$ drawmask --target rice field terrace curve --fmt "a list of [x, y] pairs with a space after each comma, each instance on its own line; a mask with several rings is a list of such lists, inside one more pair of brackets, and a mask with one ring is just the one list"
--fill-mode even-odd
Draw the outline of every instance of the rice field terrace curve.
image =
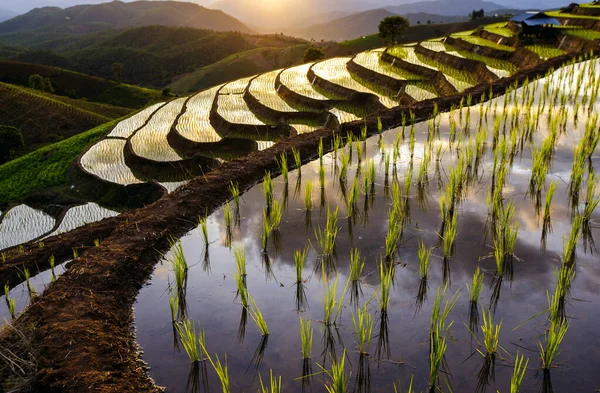
[[[488, 57], [516, 65], [509, 78], [497, 75], [484, 85], [458, 72], [463, 57], [448, 53], [448, 45], [467, 52], [480, 46], [462, 38], [487, 36], [477, 31], [438, 42], [373, 51], [374, 54], [299, 66], [237, 81], [185, 98], [157, 104], [116, 125], [107, 137], [80, 156], [78, 171], [100, 187], [136, 190], [155, 187], [158, 201], [146, 207], [118, 214], [95, 204], [49, 214], [26, 207], [15, 208], [3, 213], [0, 229], [10, 241], [2, 253], [0, 281], [6, 283], [7, 316], [24, 299], [10, 289], [23, 284], [30, 290], [30, 278], [71, 260], [65, 271], [42, 292], [36, 288], [31, 304], [0, 335], [0, 343], [23, 362], [0, 370], [5, 389], [25, 382], [37, 390], [80, 391], [96, 385], [102, 391], [158, 391], [153, 379], [164, 378], [140, 366], [138, 348], [130, 326], [134, 322], [131, 309], [141, 287], [152, 276], [155, 265], [169, 248], [168, 266], [184, 274], [172, 284], [160, 277], [160, 268], [147, 291], [143, 291], [139, 307], [165, 285], [175, 295], [161, 300], [173, 317], [158, 324], [172, 329], [170, 339], [178, 341], [195, 360], [189, 337], [198, 340], [195, 321], [188, 319], [182, 285], [189, 271], [203, 283], [207, 279], [184, 263], [190, 248], [177, 242], [199, 223], [206, 222], [209, 243], [219, 234], [224, 243], [214, 245], [226, 277], [235, 277], [228, 248], [246, 238], [248, 272], [238, 270], [236, 290], [262, 338], [254, 356], [231, 357], [222, 364], [212, 353], [231, 350], [211, 346], [212, 329], [202, 334], [196, 352], [203, 360], [189, 371], [191, 384], [209, 364], [224, 378], [230, 366], [232, 381], [251, 389], [259, 388], [244, 371], [276, 367], [270, 350], [284, 327], [267, 325], [274, 312], [284, 313], [272, 304], [268, 307], [255, 279], [257, 272], [282, 285], [286, 271], [262, 271], [259, 262], [277, 267], [287, 257], [277, 256], [278, 238], [299, 216], [308, 227], [306, 236], [295, 236], [302, 245], [285, 248], [286, 252], [309, 246], [311, 250], [295, 259], [320, 267], [306, 284], [309, 296], [299, 298], [315, 304], [324, 299], [325, 316], [317, 318], [318, 306], [303, 316], [314, 327], [321, 324], [340, 337], [325, 337], [323, 362], [304, 362], [308, 366], [321, 364], [330, 379], [344, 377], [343, 358], [354, 360], [353, 333], [360, 344], [356, 361], [349, 366], [365, 383], [372, 358], [368, 343], [373, 335], [373, 309], [380, 309], [376, 326], [382, 339], [389, 335], [381, 321], [393, 321], [399, 295], [405, 300], [405, 286], [399, 284], [396, 270], [408, 268], [408, 261], [398, 265], [397, 255], [411, 254], [415, 237], [429, 247], [439, 244], [433, 252], [443, 262], [431, 281], [441, 286], [432, 308], [424, 302], [416, 313], [414, 327], [425, 334], [427, 364], [404, 374], [405, 381], [414, 373], [417, 389], [447, 389], [448, 366], [466, 354], [448, 340], [456, 327], [447, 318], [458, 319], [451, 306], [459, 302], [452, 294], [467, 275], [450, 275], [462, 248], [491, 248], [494, 267], [482, 268], [494, 286], [489, 294], [493, 313], [506, 307], [501, 298], [503, 280], [518, 282], [511, 265], [520, 254], [536, 255], [524, 246], [515, 218], [531, 203], [545, 220], [528, 230], [537, 235], [540, 227], [548, 253], [562, 255], [563, 267], [589, 259], [586, 248], [597, 233], [597, 183], [591, 174], [597, 164], [597, 61], [573, 64], [589, 46], [559, 48], [550, 42], [530, 49], [516, 46], [515, 53], [526, 53], [526, 60], [514, 61], [498, 49], [472, 50], [479, 57], [467, 60], [493, 73], [484, 60]], [[558, 317], [568, 306], [564, 306], [573, 271], [557, 271], [557, 306], [537, 326], [547, 335], [540, 340], [544, 384], [548, 382], [556, 351], [572, 323]], [[346, 279], [342, 265], [338, 280], [335, 271], [326, 266], [334, 257], [359, 260], [344, 253], [356, 245], [368, 260], [364, 294], [373, 298], [352, 316], [352, 307], [341, 298]], [[335, 249], [336, 238], [343, 243], [351, 241], [350, 227], [370, 229], [365, 216], [370, 215], [374, 223], [386, 221], [385, 180], [380, 168], [408, 171], [402, 181], [389, 181], [388, 192], [399, 197], [389, 210], [391, 224], [379, 240]], [[469, 244], [460, 234], [468, 226], [463, 214], [465, 206], [490, 216], [489, 239]], [[485, 368], [498, 358], [512, 369], [512, 354], [497, 356], [497, 336], [482, 337]], [[564, 227], [550, 219], [553, 205], [550, 192], [569, 201], [559, 221], [568, 221]], [[397, 375], [388, 371], [370, 380], [375, 391], [388, 391]], [[28, 238], [11, 222], [11, 210], [44, 219], [23, 220]], [[516, 199], [511, 189], [528, 177], [528, 203]], [[298, 389], [292, 366], [273, 371], [285, 376], [286, 387]], [[497, 316], [484, 313], [482, 332], [496, 330]], [[384, 141], [353, 142], [393, 128]], [[571, 176], [567, 186], [549, 186], [546, 178]], [[293, 197], [279, 188], [286, 181], [299, 179]], [[414, 212], [422, 209], [422, 229], [411, 222], [408, 204]], [[352, 172], [355, 179], [339, 189], [339, 162], [349, 180]], [[182, 357], [164, 374], [181, 375]], [[137, 315], [139, 343], [151, 348], [139, 330], [144, 311]], [[558, 250], [552, 236], [565, 236], [565, 249]], [[501, 392], [511, 377], [498, 370]], [[230, 278], [214, 294], [231, 293]], [[479, 194], [482, 204], [470, 192], [489, 188], [489, 196]], [[267, 197], [264, 215], [255, 193]], [[471, 373], [457, 377], [470, 389]], [[237, 269], [241, 269], [242, 249], [236, 246]], [[425, 330], [416, 316], [430, 314]], [[175, 391], [186, 388], [165, 380], [164, 384]], [[532, 162], [531, 175], [519, 166]], [[441, 209], [426, 209], [425, 203], [437, 203]], [[449, 169], [445, 177], [431, 166]], [[205, 381], [215, 389], [219, 385], [212, 377]], [[563, 168], [574, 157], [571, 174]], [[468, 325], [477, 342], [476, 324]], [[312, 188], [322, 195], [313, 203]], [[239, 350], [255, 352], [247, 347], [249, 337]], [[405, 228], [411, 239], [400, 241]], [[263, 185], [253, 186], [270, 172]], [[376, 230], [363, 238], [378, 238]], [[157, 343], [158, 351], [173, 351]], [[318, 164], [302, 165], [319, 157]], [[388, 352], [384, 341], [379, 354]], [[37, 243], [18, 244], [40, 238]]]

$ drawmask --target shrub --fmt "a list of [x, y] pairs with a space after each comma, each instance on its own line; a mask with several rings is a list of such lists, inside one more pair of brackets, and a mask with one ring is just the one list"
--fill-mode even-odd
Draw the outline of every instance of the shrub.
[[10, 126], [0, 125], [0, 164], [9, 161], [13, 156], [15, 151], [25, 146], [24, 142], [23, 137], [20, 130], [14, 127]]
[[325, 54], [323, 50], [320, 48], [316, 48], [318, 47], [310, 46], [305, 52], [302, 59], [303, 63], [313, 62], [316, 61], [321, 60], [325, 58]]

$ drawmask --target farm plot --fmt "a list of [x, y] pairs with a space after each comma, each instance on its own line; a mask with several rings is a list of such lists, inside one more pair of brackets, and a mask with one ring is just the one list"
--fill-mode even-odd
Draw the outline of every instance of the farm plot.
[[347, 64], [350, 58], [335, 58], [315, 64], [313, 68], [314, 73], [321, 78], [340, 86], [359, 92], [373, 94], [377, 96], [383, 105], [389, 108], [395, 107], [399, 104], [391, 98], [368, 88], [353, 78], [347, 68]]
[[302, 96], [319, 101], [326, 101], [330, 99], [313, 88], [313, 82], [308, 79], [307, 75], [310, 68], [314, 63], [308, 63], [303, 65], [290, 68], [283, 71], [280, 76], [280, 80], [282, 84], [294, 92]]
[[139, 184], [144, 182], [137, 178], [126, 164], [124, 156], [124, 150], [126, 143], [125, 139], [108, 138], [99, 142], [87, 151], [81, 158], [81, 165], [85, 171], [105, 181], [122, 185]]
[[5, 212], [0, 223], [0, 250], [19, 245], [40, 237], [51, 231], [55, 224], [55, 219], [42, 211], [30, 207], [26, 205], [18, 205]]
[[164, 103], [159, 103], [149, 107], [126, 119], [118, 123], [108, 136], [113, 137], [128, 138], [132, 136], [134, 132], [144, 125], [150, 118], [154, 112], [164, 105]]
[[242, 95], [238, 94], [219, 94], [217, 98], [218, 109], [217, 111], [227, 122], [234, 124], [259, 125], [263, 125], [267, 124], [260, 119], [250, 110]]
[[100, 221], [105, 218], [117, 216], [119, 213], [102, 207], [95, 203], [89, 203], [87, 204], [73, 207], [68, 210], [62, 220], [58, 228], [46, 237], [53, 236], [68, 232], [79, 227], [81, 227], [94, 222]]
[[512, 52], [516, 49], [515, 48], [505, 45], [500, 44], [477, 36], [466, 35], [457, 37], [472, 44], [491, 48], [501, 50]]
[[187, 99], [185, 98], [179, 98], [160, 108], [157, 112], [153, 114], [148, 123], [136, 132], [131, 139], [131, 145], [134, 152], [137, 156], [156, 161], [165, 162], [169, 162], [180, 161], [182, 158], [168, 143], [167, 137], [178, 115], [180, 114]]
[[250, 94], [260, 101], [264, 105], [273, 110], [280, 112], [297, 112], [297, 110], [292, 107], [283, 100], [278, 94], [275, 87], [275, 82], [277, 75], [282, 71], [280, 70], [269, 72], [259, 76], [250, 83], [249, 90]]
[[188, 140], [199, 143], [209, 143], [222, 141], [222, 139], [210, 123], [210, 114], [217, 92], [220, 88], [220, 86], [199, 93], [189, 99], [186, 105], [186, 111], [179, 119], [176, 126], [177, 132], [183, 137]]

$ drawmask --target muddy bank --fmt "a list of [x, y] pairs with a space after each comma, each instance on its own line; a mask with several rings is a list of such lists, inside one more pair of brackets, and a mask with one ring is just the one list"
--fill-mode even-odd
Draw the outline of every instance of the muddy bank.
[[[204, 177], [195, 178], [187, 185], [149, 206], [71, 232], [49, 240], [46, 248], [65, 253], [71, 253], [69, 245], [75, 243], [91, 245], [95, 238], [103, 238], [101, 246], [82, 249], [81, 257], [20, 316], [14, 325], [34, 343], [38, 365], [32, 382], [36, 391], [87, 392], [158, 392], [140, 362], [131, 325], [133, 304], [141, 287], [150, 277], [162, 251], [167, 250], [170, 236], [179, 237], [193, 228], [199, 216], [214, 211], [229, 198], [228, 186], [233, 180], [244, 190], [261, 181], [265, 172], [280, 173], [276, 159], [281, 153], [288, 156], [291, 164], [292, 148], [299, 149], [303, 162], [314, 160], [321, 137], [328, 152], [334, 136], [351, 132], [358, 136], [365, 122], [358, 121], [342, 125], [341, 132], [325, 129], [289, 138], [264, 151], [254, 153], [246, 158], [227, 163]], [[403, 114], [414, 112], [416, 121], [428, 120], [436, 105], [440, 111], [447, 111], [456, 106], [465, 95], [471, 94], [474, 102], [479, 102], [484, 94], [487, 99], [490, 89], [495, 96], [501, 95], [513, 84], [537, 78], [573, 59], [571, 55], [565, 55], [490, 84], [477, 86], [460, 94], [421, 102], [409, 107], [400, 107], [380, 112], [366, 119], [367, 128], [370, 135], [377, 133], [377, 121], [379, 117], [385, 130], [401, 126]], [[13, 266], [34, 265], [47, 249], [37, 250], [35, 245], [30, 245], [22, 255], [11, 251], [9, 262]], [[16, 341], [20, 339], [8, 329], [0, 336], [0, 340]], [[0, 280], [10, 269], [4, 263], [0, 268]]]

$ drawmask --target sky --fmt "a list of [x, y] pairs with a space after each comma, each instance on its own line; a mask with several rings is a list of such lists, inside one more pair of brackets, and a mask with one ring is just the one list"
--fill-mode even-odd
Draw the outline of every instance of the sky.
[[[86, 4], [108, 2], [105, 0], [0, 0], [0, 8], [8, 9], [18, 13], [23, 13], [33, 8], [45, 6], [58, 6], [64, 8], [79, 4]], [[316, 3], [321, 5], [329, 10], [339, 10], [354, 11], [352, 10], [375, 8], [391, 5], [396, 5], [414, 2], [416, 0], [320, 0]], [[570, 0], [545, 0], [541, 5], [539, 1], [527, 0], [494, 0], [495, 3], [512, 8], [518, 7], [519, 8], [539, 6], [550, 7], [560, 7], [566, 5]], [[279, 8], [285, 8], [287, 2], [296, 8], [300, 2], [316, 1], [314, 0], [253, 0], [249, 2], [256, 7], [272, 10]], [[216, 0], [186, 0], [211, 8], [210, 6], [219, 2]], [[248, 2], [248, 0], [224, 0], [230, 3], [241, 2]]]

